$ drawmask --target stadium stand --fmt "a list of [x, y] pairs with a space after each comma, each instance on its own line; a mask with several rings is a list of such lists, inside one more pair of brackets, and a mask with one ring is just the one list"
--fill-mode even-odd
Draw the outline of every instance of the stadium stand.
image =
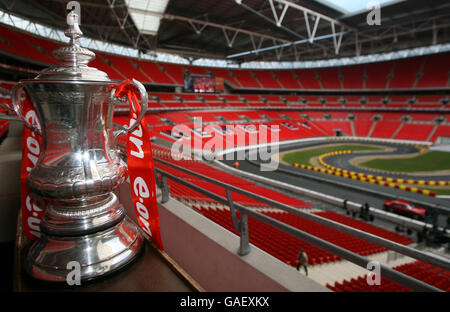
[[261, 85], [251, 72], [247, 70], [230, 70], [228, 71], [232, 72], [243, 88], [248, 88], [252, 89], [254, 88], [258, 89], [263, 87]]
[[[309, 256], [308, 259], [310, 265], [316, 265], [338, 261], [340, 261], [340, 258], [298, 239], [251, 218], [249, 218], [249, 224], [250, 242], [288, 264], [295, 266], [295, 258], [302, 247]], [[266, 215], [276, 219], [308, 233], [315, 235], [327, 241], [331, 242], [362, 255], [368, 255], [385, 251], [383, 248], [356, 238], [328, 228], [294, 215], [283, 212], [267, 211], [261, 211]], [[229, 211], [222, 209], [211, 209], [196, 206], [196, 209], [210, 219], [236, 234], [232, 224], [231, 216]], [[366, 227], [359, 221], [338, 219], [342, 221], [349, 223], [356, 227]], [[411, 243], [408, 239], [395, 236], [399, 243]], [[387, 235], [392, 238], [392, 232]], [[333, 218], [326, 213], [326, 217]]]
[[[338, 129], [345, 136], [354, 136], [408, 140], [434, 141], [443, 137], [450, 138], [450, 126], [445, 102], [449, 100], [444, 91], [438, 95], [413, 91], [438, 87], [446, 92], [449, 85], [450, 53], [444, 53], [376, 63], [325, 68], [264, 70], [204, 67], [148, 61], [96, 51], [97, 58], [89, 64], [107, 73], [111, 79], [135, 78], [158, 91], [149, 91], [151, 112], [145, 116], [152, 135], [171, 143], [178, 139], [172, 131], [175, 125], [193, 128], [194, 117], [200, 117], [205, 125], [214, 125], [215, 130], [230, 147], [249, 145], [251, 134], [244, 126], [254, 125], [258, 135], [261, 127], [279, 126], [279, 141], [288, 141], [306, 138], [335, 136]], [[309, 203], [228, 173], [197, 160], [172, 160], [169, 148], [153, 145], [154, 156], [201, 174], [268, 198], [275, 198], [280, 202], [403, 245], [410, 245], [413, 239], [330, 211], [319, 211]], [[300, 248], [305, 248], [311, 266], [342, 261], [338, 257], [254, 219], [249, 218], [250, 242], [288, 265], [295, 266], [295, 258]], [[275, 219], [361, 255], [366, 256], [386, 252], [384, 248], [274, 208], [251, 198], [231, 191], [234, 202], [247, 206]], [[41, 64], [56, 64], [50, 53], [61, 44], [0, 25], [0, 50], [7, 55]], [[198, 212], [236, 235], [228, 208], [214, 200], [179, 183], [169, 181], [171, 196], [185, 203]], [[213, 75], [224, 78], [230, 94], [193, 94], [167, 91], [169, 87], [179, 90], [187, 71], [195, 75]], [[412, 262], [394, 268], [442, 289], [450, 292], [450, 277], [447, 272], [422, 262]], [[368, 287], [364, 276], [327, 286], [333, 291], [409, 291], [404, 287], [383, 278], [381, 286]], [[227, 197], [223, 188], [159, 163], [159, 168], [221, 196]], [[188, 140], [196, 140], [204, 149], [209, 138], [190, 130]], [[9, 121], [0, 121], [0, 137], [4, 137], [8, 129]], [[128, 117], [116, 115], [113, 122], [123, 125], [128, 123]], [[0, 83], [0, 89], [10, 90], [13, 82]], [[5, 92], [0, 101], [10, 105], [9, 95]], [[408, 89], [409, 93], [394, 92], [390, 94], [385, 91]], [[245, 133], [245, 141], [236, 140], [238, 133]], [[220, 133], [228, 127], [235, 132], [228, 134]], [[254, 92], [240, 95], [239, 91]], [[443, 117], [440, 124], [434, 120]], [[122, 137], [120, 144], [127, 145]], [[1, 107], [2, 114], [8, 112]]]
[[260, 83], [263, 88], [270, 89], [280, 89], [284, 88], [280, 84], [273, 76], [274, 74], [269, 70], [265, 70], [259, 71], [253, 70], [252, 72], [255, 74], [256, 78]]
[[[183, 76], [187, 70], [195, 74], [204, 74], [212, 73], [218, 77], [222, 77], [234, 87], [239, 88], [261, 89], [265, 88], [274, 90], [291, 89], [296, 90], [301, 89], [318, 90], [322, 89], [333, 90], [347, 89], [352, 90], [364, 89], [364, 83], [366, 89], [392, 89], [446, 87], [448, 83], [449, 52], [434, 55], [417, 57], [405, 60], [400, 60], [362, 65], [351, 65], [340, 68], [327, 68], [296, 70], [241, 70], [217, 68], [206, 68], [165, 63], [157, 63], [98, 52], [96, 56], [108, 64], [101, 64], [98, 59], [91, 64], [108, 73], [114, 79], [122, 79], [126, 77], [133, 76], [143, 82], [172, 85], [183, 85]], [[0, 40], [0, 49], [14, 56], [21, 56], [45, 64], [55, 64], [55, 60], [51, 56], [51, 52], [61, 44], [49, 40], [23, 33], [16, 32], [5, 26], [0, 26], [3, 40]], [[112, 65], [115, 69], [111, 70], [107, 67]]]
[[371, 63], [366, 65], [366, 89], [385, 89], [388, 82], [388, 75], [392, 72], [393, 62], [381, 62], [379, 63]]
[[281, 83], [282, 88], [287, 89], [291, 89], [296, 90], [301, 89], [303, 88], [299, 81], [294, 75], [295, 75], [292, 71], [288, 70], [272, 70], [273, 74], [277, 77], [279, 82]]
[[389, 88], [392, 89], [406, 89], [414, 87], [414, 85], [424, 59], [423, 57], [417, 57], [413, 58], [395, 61], [395, 65], [393, 73], [393, 77], [390, 81]]
[[[423, 281], [440, 289], [447, 292], [450, 291], [450, 272], [444, 270], [416, 260], [415, 262], [404, 264], [393, 268], [396, 270]], [[356, 291], [361, 292], [408, 292], [412, 290], [382, 277], [379, 285], [369, 285], [367, 282], [367, 275], [356, 279], [345, 280], [341, 283], [336, 282], [334, 286], [326, 285], [332, 290], [338, 292], [352, 292]]]
[[364, 76], [364, 65], [356, 65], [354, 66], [347, 66], [341, 67], [341, 70], [343, 79], [343, 83], [344, 89], [353, 89], [358, 90], [363, 89], [365, 81]]
[[137, 62], [147, 76], [151, 78], [152, 82], [158, 84], [173, 84], [173, 80], [163, 71], [161, 69], [156, 63], [145, 61], [144, 61]]
[[341, 86], [339, 78], [340, 77], [339, 70], [338, 68], [320, 68], [316, 70], [316, 71], [322, 85], [323, 90], [324, 89], [331, 90], [337, 90], [341, 89]]
[[397, 134], [396, 133], [395, 139], [416, 140], [422, 141], [426, 141], [434, 127], [434, 125], [432, 124], [407, 123], [403, 125], [403, 126]]
[[418, 88], [444, 87], [448, 86], [449, 80], [449, 75], [450, 59], [448, 54], [442, 53], [428, 56], [425, 62], [425, 66], [423, 68], [421, 77], [420, 77], [416, 86]]

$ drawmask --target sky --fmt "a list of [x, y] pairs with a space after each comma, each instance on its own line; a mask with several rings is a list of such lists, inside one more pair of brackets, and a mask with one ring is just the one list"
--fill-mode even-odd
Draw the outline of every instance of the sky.
[[367, 4], [371, 2], [376, 2], [382, 5], [389, 2], [392, 2], [392, 0], [375, 0], [377, 1], [371, 0], [315, 0], [322, 3], [326, 5], [334, 6], [342, 11], [347, 14], [354, 13], [362, 10], [366, 10], [367, 8]]

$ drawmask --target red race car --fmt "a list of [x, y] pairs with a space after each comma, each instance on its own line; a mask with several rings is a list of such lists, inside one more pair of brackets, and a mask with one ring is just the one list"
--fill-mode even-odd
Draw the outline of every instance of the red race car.
[[401, 200], [388, 200], [384, 202], [384, 206], [385, 210], [390, 211], [411, 217], [415, 219], [421, 219], [421, 220], [425, 219], [426, 213], [427, 215], [427, 210], [424, 208], [416, 206], [407, 201]]

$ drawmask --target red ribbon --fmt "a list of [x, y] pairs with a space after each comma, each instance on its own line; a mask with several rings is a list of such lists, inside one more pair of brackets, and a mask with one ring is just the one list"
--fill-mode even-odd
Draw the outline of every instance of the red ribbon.
[[[29, 173], [35, 166], [41, 152], [41, 136], [35, 132], [24, 126], [22, 137], [22, 150], [21, 173], [21, 205], [23, 230], [28, 240], [34, 240], [40, 237], [40, 222], [44, 212], [44, 207], [43, 203], [38, 203], [28, 187], [27, 180]], [[22, 104], [24, 115], [27, 122], [40, 128], [38, 123], [38, 119], [36, 113], [28, 96], [27, 96]]]
[[[144, 116], [135, 130], [128, 134], [127, 147], [127, 160], [131, 191], [133, 204], [138, 222], [141, 228], [158, 246], [163, 251], [163, 246], [161, 238], [158, 209], [156, 195], [156, 186], [154, 172], [154, 168], [150, 138], [150, 134]], [[137, 88], [132, 84], [130, 79], [119, 84], [116, 89], [115, 96], [120, 97], [127, 96], [130, 107], [130, 125], [135, 122], [141, 111], [141, 107], [139, 103]]]

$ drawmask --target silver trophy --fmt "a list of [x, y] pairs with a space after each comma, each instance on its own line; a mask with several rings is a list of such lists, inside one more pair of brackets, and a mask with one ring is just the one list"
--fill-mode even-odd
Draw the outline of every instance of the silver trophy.
[[[142, 109], [140, 115], [132, 125], [115, 131], [112, 124], [114, 105], [122, 100], [114, 96], [116, 82], [110, 80], [106, 73], [87, 65], [95, 57], [94, 53], [80, 46], [78, 40], [82, 35], [77, 22], [78, 16], [72, 11], [67, 18], [69, 26], [65, 33], [70, 39], [70, 44], [54, 51], [54, 56], [61, 61], [60, 65], [43, 70], [36, 78], [19, 82], [13, 89], [12, 102], [17, 115], [24, 120], [26, 126], [42, 135], [42, 151], [34, 169], [30, 172], [27, 183], [29, 187], [45, 204], [45, 213], [40, 226], [42, 235], [31, 247], [26, 260], [25, 269], [32, 277], [46, 281], [65, 282], [69, 272], [68, 263], [75, 261], [80, 265], [81, 280], [89, 280], [116, 271], [131, 262], [139, 253], [143, 246], [143, 239], [137, 227], [126, 215], [125, 210], [113, 192], [127, 177], [127, 166], [120, 158], [116, 145], [117, 138], [134, 129], [140, 122], [147, 109], [148, 95], [143, 85], [135, 80], [131, 81], [141, 93]], [[21, 102], [22, 95], [25, 88], [38, 115], [40, 129], [32, 125], [23, 117]]]

